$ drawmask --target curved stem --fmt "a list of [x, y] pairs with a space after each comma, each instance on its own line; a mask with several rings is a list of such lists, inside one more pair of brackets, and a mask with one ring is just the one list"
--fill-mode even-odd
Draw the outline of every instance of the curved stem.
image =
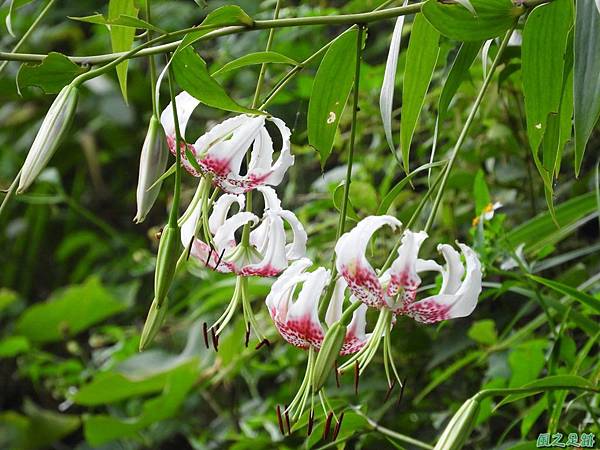
[[[46, 15], [55, 2], [55, 0], [49, 0], [46, 5], [39, 14], [28, 29], [21, 38], [15, 45], [10, 53], [14, 54], [19, 50]], [[9, 60], [8, 59], [3, 61], [0, 65], [0, 74], [7, 65]]]
[[173, 200], [169, 217], [169, 225], [173, 227], [178, 227], [178, 213], [181, 188], [181, 158], [180, 143], [183, 143], [180, 131], [174, 89], [174, 78], [172, 68], [173, 67], [169, 66], [168, 73], [168, 80], [170, 97], [174, 119], [175, 137], [175, 151], [176, 161], [175, 182]]
[[427, 233], [430, 230], [441, 202], [450, 173], [459, 151], [466, 137], [476, 115], [493, 77], [494, 73], [507, 46], [514, 29], [514, 25], [506, 34], [501, 44], [495, 59], [492, 64], [462, 129], [450, 156], [448, 163], [444, 170], [440, 186], [438, 190], [429, 216], [424, 229]]
[[[157, 76], [156, 75], [156, 68], [154, 59], [154, 55], [149, 55], [148, 59], [149, 67], [149, 76], [150, 78], [151, 92], [152, 110], [156, 117], [160, 117], [159, 106], [156, 97], [156, 90], [155, 88]], [[146, 0], [145, 12], [146, 16], [146, 20], [151, 24], [151, 0]], [[150, 30], [147, 30], [147, 42], [150, 42], [152, 39], [152, 34]]]

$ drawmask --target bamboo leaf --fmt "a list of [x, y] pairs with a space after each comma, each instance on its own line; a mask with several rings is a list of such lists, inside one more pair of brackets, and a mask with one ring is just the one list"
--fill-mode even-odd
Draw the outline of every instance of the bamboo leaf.
[[251, 65], [270, 63], [298, 65], [298, 62], [291, 58], [279, 53], [271, 51], [264, 51], [262, 52], [257, 52], [248, 54], [234, 60], [224, 65], [224, 66], [212, 73], [213, 76]]
[[575, 171], [577, 177], [579, 174], [586, 146], [595, 125], [600, 115], [600, 13], [596, 10], [593, 0], [577, 0], [576, 5], [576, 15], [574, 49], [574, 118], [575, 140]]
[[207, 67], [205, 62], [195, 51], [192, 47], [188, 47], [183, 50], [176, 52], [172, 59], [172, 65], [176, 80], [180, 87], [199, 100], [206, 105], [223, 110], [243, 113], [258, 114], [261, 112], [241, 106], [227, 94], [223, 87], [208, 73]]
[[[110, 32], [112, 48], [112, 52], [120, 52], [129, 51], [132, 47], [136, 29], [128, 26], [114, 25], [110, 25]], [[117, 19], [122, 15], [126, 15], [136, 17], [138, 13], [133, 0], [110, 0], [108, 10], [108, 20], [111, 21]], [[116, 69], [122, 94], [125, 101], [127, 104], [127, 77], [128, 61], [126, 60], [117, 65]]]
[[422, 14], [417, 14], [414, 20], [408, 48], [403, 88], [400, 144], [403, 165], [405, 172], [409, 174], [409, 164], [410, 148], [415, 129], [436, 64], [439, 52], [439, 33], [425, 18]]
[[471, 0], [471, 7], [475, 10], [476, 16], [465, 6], [464, 2], [451, 4], [441, 2], [437, 0], [427, 0], [422, 9], [423, 13], [427, 19], [441, 34], [452, 39], [463, 41], [481, 41], [493, 38], [503, 34], [514, 24], [517, 18], [523, 11], [523, 7], [517, 6], [510, 0]]
[[543, 285], [557, 292], [570, 297], [589, 307], [598, 313], [600, 313], [600, 300], [582, 291], [562, 283], [533, 275], [529, 275], [529, 277], [538, 283]]
[[342, 114], [350, 94], [354, 81], [354, 74], [356, 62], [357, 29], [353, 29], [339, 36], [328, 49], [320, 65], [315, 77], [308, 108], [308, 136], [309, 144], [319, 152], [321, 161], [321, 168], [324, 166], [332, 150], [335, 134]]

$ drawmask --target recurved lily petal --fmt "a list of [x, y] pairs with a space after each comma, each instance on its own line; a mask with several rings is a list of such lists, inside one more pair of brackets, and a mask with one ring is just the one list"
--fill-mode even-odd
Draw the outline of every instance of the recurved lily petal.
[[447, 244], [438, 244], [438, 250], [443, 256], [446, 261], [446, 265], [442, 270], [442, 284], [439, 294], [455, 294], [460, 287], [462, 278], [465, 270], [460, 258], [460, 254], [451, 246]]
[[259, 254], [263, 255], [262, 261], [252, 264], [247, 264], [239, 270], [240, 275], [248, 276], [252, 275], [265, 276], [275, 276], [287, 267], [288, 260], [286, 256], [285, 247], [286, 238], [282, 218], [275, 212], [267, 211], [263, 219], [264, 223], [268, 224], [267, 238], [264, 242], [263, 248], [257, 249]]
[[405, 309], [402, 313], [411, 317], [420, 322], [427, 323], [434, 323], [443, 320], [467, 316], [471, 314], [476, 306], [478, 297], [482, 288], [482, 275], [480, 262], [476, 254], [470, 247], [459, 243], [462, 252], [466, 262], [466, 275], [457, 291], [453, 294], [437, 294], [411, 304], [406, 305]]
[[245, 199], [243, 195], [224, 194], [213, 204], [213, 210], [209, 218], [208, 223], [210, 232], [214, 234], [217, 233], [218, 229], [224, 224], [234, 203], [237, 203], [239, 207], [239, 211], [242, 211], [245, 205]]
[[337, 270], [344, 278], [353, 294], [362, 302], [369, 306], [378, 308], [385, 305], [384, 290], [375, 271], [365, 256], [366, 248], [371, 237], [382, 226], [387, 225], [394, 229], [401, 226], [401, 222], [392, 216], [370, 216], [362, 220], [350, 231], [341, 236], [335, 247]]

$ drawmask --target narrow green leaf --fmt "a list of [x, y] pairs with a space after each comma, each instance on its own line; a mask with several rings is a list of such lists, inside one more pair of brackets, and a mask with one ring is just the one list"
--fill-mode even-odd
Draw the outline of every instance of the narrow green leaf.
[[341, 35], [328, 49], [320, 65], [315, 77], [308, 108], [308, 136], [309, 144], [319, 151], [321, 162], [323, 168], [332, 150], [335, 134], [342, 114], [350, 94], [353, 85], [356, 60], [357, 30], [353, 29]]
[[522, 388], [539, 388], [539, 390], [526, 393], [512, 394], [507, 396], [496, 406], [496, 410], [509, 403], [550, 390], [549, 387], [553, 390], [558, 390], [557, 387], [564, 387], [566, 390], [574, 387], [593, 388], [592, 383], [585, 378], [575, 375], [554, 375], [539, 379], [522, 386]]
[[485, 180], [485, 174], [483, 170], [479, 169], [475, 177], [474, 182], [473, 189], [476, 208], [476, 216], [479, 216], [483, 211], [486, 206], [491, 203], [491, 199], [486, 181]]
[[206, 105], [223, 110], [243, 113], [258, 114], [261, 112], [241, 106], [229, 96], [221, 85], [215, 80], [211, 76], [208, 72], [205, 61], [197, 54], [193, 48], [188, 47], [183, 50], [176, 52], [172, 59], [172, 65], [176, 80], [180, 87]]
[[595, 125], [600, 115], [600, 14], [594, 4], [594, 0], [577, 0], [576, 5], [576, 15], [574, 49], [574, 117], [575, 139], [575, 171], [577, 177], [579, 174], [586, 146]]
[[102, 14], [94, 14], [96, 15], [84, 16], [70, 16], [67, 18], [74, 20], [87, 23], [106, 25], [117, 25], [125, 27], [144, 29], [151, 30], [160, 33], [164, 33], [165, 31], [158, 27], [142, 19], [137, 18], [137, 17], [125, 14], [121, 14], [116, 18], [109, 20], [105, 18]]
[[67, 85], [77, 76], [85, 72], [85, 69], [72, 62], [65, 56], [59, 53], [51, 52], [45, 57], [41, 63], [37, 65], [29, 64], [23, 64], [20, 68], [16, 80], [19, 91], [26, 87], [32, 86], [36, 86], [40, 88], [47, 94], [54, 94], [59, 92], [63, 87]]
[[463, 41], [478, 41], [487, 40], [503, 34], [514, 24], [518, 17], [525, 9], [520, 6], [515, 6], [511, 0], [471, 0], [471, 4], [477, 15], [475, 15], [461, 4], [456, 3], [452, 4], [442, 2], [437, 0], [427, 0], [422, 9], [423, 13], [430, 23], [442, 34], [452, 39]]
[[533, 275], [529, 275], [529, 277], [538, 283], [543, 285], [557, 292], [570, 297], [589, 307], [598, 313], [600, 313], [600, 299], [597, 298], [575, 288], [562, 283], [537, 276]]
[[225, 5], [209, 13], [198, 28], [205, 28], [186, 34], [174, 54], [176, 54], [192, 44], [206, 34], [214, 29], [227, 26], [241, 25], [250, 26], [254, 23], [253, 19], [242, 9], [238, 6], [234, 5]]
[[[528, 136], [532, 152], [537, 153], [548, 126], [549, 114], [558, 115], [563, 89], [564, 62], [568, 35], [572, 21], [572, 9], [570, 0], [554, 0], [553, 2], [536, 7], [528, 16], [523, 32], [522, 53], [522, 73]], [[552, 152], [558, 147], [558, 122], [554, 115], [551, 132]], [[553, 168], [554, 156], [550, 167]]]
[[86, 16], [68, 16], [69, 19], [81, 22], [88, 23], [104, 25], [107, 25], [108, 23], [107, 19], [101, 14], [97, 14]]
[[298, 62], [291, 58], [279, 53], [271, 51], [265, 51], [261, 52], [257, 52], [248, 54], [234, 60], [224, 65], [224, 66], [212, 73], [213, 76], [251, 65], [270, 63], [296, 65], [298, 65]]
[[462, 44], [453, 62], [441, 92], [438, 107], [438, 113], [440, 122], [442, 122], [446, 115], [451, 102], [463, 81], [468, 77], [470, 68], [478, 54], [482, 45], [482, 41], [467, 41]]
[[[114, 25], [110, 25], [110, 32], [112, 48], [113, 52], [120, 52], [129, 51], [132, 47], [136, 29], [129, 26]], [[110, 0], [108, 10], [108, 20], [111, 21], [118, 19], [121, 15], [133, 16], [135, 18], [138, 13], [133, 0]], [[127, 74], [128, 62], [127, 60], [117, 65], [116, 69], [122, 94], [125, 101], [127, 104]]]
[[409, 174], [409, 164], [410, 148], [415, 129], [436, 64], [439, 52], [439, 33], [425, 18], [422, 14], [417, 14], [414, 20], [407, 53], [403, 87], [400, 144], [403, 165], [405, 172]]

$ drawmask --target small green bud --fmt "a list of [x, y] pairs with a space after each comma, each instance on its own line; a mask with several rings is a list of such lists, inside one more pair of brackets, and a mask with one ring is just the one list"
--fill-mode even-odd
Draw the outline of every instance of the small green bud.
[[167, 224], [164, 228], [160, 239], [155, 272], [154, 286], [155, 292], [155, 300], [160, 307], [168, 292], [174, 276], [178, 258], [178, 252], [180, 244], [180, 228], [177, 226], [172, 226]]
[[41, 125], [22, 167], [17, 193], [22, 193], [30, 186], [39, 174], [45, 167], [57, 149], [62, 139], [65, 135], [70, 127], [76, 110], [79, 90], [77, 85], [71, 84], [63, 88], [55, 99]]
[[158, 181], [165, 171], [168, 158], [168, 150], [167, 152], [164, 145], [164, 133], [157, 117], [154, 114], [150, 120], [148, 129], [144, 143], [141, 151], [140, 160], [138, 182], [136, 197], [137, 203], [137, 213], [134, 219], [135, 223], [140, 223], [144, 221], [145, 217], [152, 207], [159, 193], [162, 182]]
[[324, 338], [316, 359], [312, 379], [312, 387], [314, 392], [319, 391], [325, 383], [333, 367], [345, 340], [346, 332], [346, 326], [339, 320], [329, 328]]
[[150, 307], [143, 329], [139, 345], [139, 351], [143, 351], [153, 340], [158, 332], [166, 316], [166, 312], [168, 308], [168, 298], [165, 298], [162, 304], [160, 306], [155, 298]]
[[480, 403], [477, 398], [473, 397], [465, 401], [452, 418], [444, 430], [437, 443], [434, 450], [461, 450], [469, 437], [479, 413]]

